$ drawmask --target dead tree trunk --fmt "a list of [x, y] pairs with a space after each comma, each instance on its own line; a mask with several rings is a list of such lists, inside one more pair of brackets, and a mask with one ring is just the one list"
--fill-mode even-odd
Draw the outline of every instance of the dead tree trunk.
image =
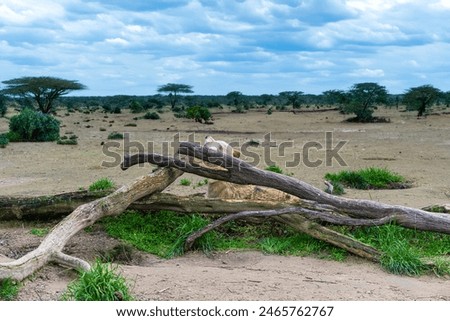
[[[144, 197], [130, 204], [128, 209], [144, 212], [166, 210], [170, 210], [181, 213], [188, 213], [197, 212], [205, 214], [228, 214], [240, 212], [243, 208], [247, 211], [257, 211], [273, 209], [279, 209], [293, 206], [293, 204], [280, 201], [260, 200], [218, 199], [207, 198], [202, 194], [198, 194], [186, 196], [180, 196], [167, 193], [159, 193]], [[67, 216], [79, 206], [108, 195], [115, 191], [104, 191], [98, 192], [79, 191], [52, 195], [19, 197], [13, 196], [0, 196], [0, 221], [13, 220], [35, 220], [46, 221]], [[444, 213], [450, 213], [450, 204], [436, 204], [422, 209], [428, 211]], [[299, 200], [295, 205], [298, 207], [320, 211], [321, 209], [317, 202], [305, 200]]]
[[[138, 154], [127, 157], [122, 165], [123, 170], [136, 164], [148, 162], [156, 165], [177, 168], [183, 171], [196, 174], [204, 177], [226, 181], [239, 184], [249, 184], [274, 188], [305, 200], [313, 201], [325, 211], [341, 215], [336, 217], [336, 222], [346, 226], [344, 219], [349, 218], [379, 220], [387, 219], [407, 228], [450, 234], [450, 215], [439, 213], [433, 213], [418, 209], [396, 205], [391, 205], [369, 200], [357, 200], [331, 195], [302, 181], [295, 178], [259, 169], [237, 158], [207, 149], [190, 142], [181, 142], [179, 153], [190, 157], [189, 161], [178, 158], [167, 157], [156, 154]], [[194, 158], [201, 160], [203, 164], [194, 161]], [[204, 166], [209, 164], [214, 166]]]
[[73, 212], [52, 229], [42, 242], [38, 248], [28, 253], [22, 257], [14, 261], [0, 264], [0, 280], [11, 278], [17, 280], [22, 280], [30, 275], [49, 262], [54, 262], [71, 267], [83, 269], [89, 269], [90, 265], [81, 259], [66, 255], [62, 252], [65, 245], [69, 239], [79, 231], [84, 228], [91, 225], [99, 219], [103, 217], [117, 215], [121, 213], [134, 201], [144, 196], [162, 191], [178, 177], [184, 172], [175, 169], [163, 168], [152, 174], [139, 178], [129, 185], [124, 186], [113, 193], [102, 198], [80, 206]]

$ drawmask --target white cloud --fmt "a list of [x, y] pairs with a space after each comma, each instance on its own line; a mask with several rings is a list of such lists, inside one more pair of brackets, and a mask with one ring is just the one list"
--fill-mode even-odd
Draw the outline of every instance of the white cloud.
[[363, 69], [359, 69], [354, 71], [349, 74], [352, 76], [362, 78], [380, 78], [384, 76], [385, 74], [383, 70], [381, 69], [372, 69], [367, 68]]
[[180, 81], [194, 85], [197, 93], [225, 93], [232, 90], [240, 90], [246, 93], [275, 93], [285, 90], [298, 90], [317, 93], [332, 88], [347, 89], [355, 82], [370, 80], [393, 86], [392, 91], [401, 92], [412, 85], [420, 85], [424, 78], [438, 87], [447, 87], [450, 67], [446, 53], [450, 51], [450, 30], [447, 25], [450, 8], [449, 1], [364, 0], [292, 0], [282, 1], [258, 0], [124, 1], [111, 1], [63, 0], [59, 1], [41, 0], [37, 2], [4, 0], [0, 6], [0, 67], [4, 79], [25, 75], [49, 74], [79, 80], [91, 89], [82, 94], [153, 94], [158, 84]]
[[105, 42], [110, 44], [117, 45], [126, 46], [130, 43], [126, 40], [121, 38], [109, 38], [105, 40]]

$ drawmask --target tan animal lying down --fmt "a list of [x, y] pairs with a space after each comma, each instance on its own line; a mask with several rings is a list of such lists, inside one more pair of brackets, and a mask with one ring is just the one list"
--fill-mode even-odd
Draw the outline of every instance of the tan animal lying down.
[[[292, 202], [296, 202], [298, 198], [289, 194], [280, 191], [275, 189], [252, 185], [241, 185], [223, 181], [215, 181], [208, 184], [208, 198], [233, 199], [241, 199], [256, 200], [273, 201]], [[227, 143], [223, 141], [216, 141], [210, 136], [206, 136], [204, 146], [210, 148], [220, 151], [225, 154], [232, 155], [235, 157], [240, 157], [240, 152], [234, 149]]]

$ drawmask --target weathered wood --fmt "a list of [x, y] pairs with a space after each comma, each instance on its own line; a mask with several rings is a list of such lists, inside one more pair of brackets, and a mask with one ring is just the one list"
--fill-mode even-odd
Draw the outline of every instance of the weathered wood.
[[[273, 201], [239, 200], [209, 199], [202, 195], [179, 196], [167, 193], [156, 193], [138, 200], [131, 203], [127, 209], [145, 212], [164, 210], [170, 210], [182, 213], [227, 214], [239, 212], [243, 209], [254, 210], [274, 209], [287, 207], [293, 205], [281, 202]], [[0, 197], [0, 221], [11, 220], [38, 220], [43, 221], [66, 216], [79, 206], [110, 194], [111, 192], [97, 193], [98, 197], [86, 192], [75, 192], [68, 193], [35, 197]], [[314, 207], [313, 202], [299, 202], [297, 206]]]
[[147, 195], [160, 192], [164, 189], [184, 172], [175, 169], [165, 168], [137, 179], [130, 184], [122, 187], [113, 193], [102, 198], [80, 206], [52, 229], [39, 246], [39, 247], [20, 258], [14, 261], [0, 264], [0, 280], [11, 278], [17, 280], [22, 280], [49, 262], [54, 262], [87, 269], [89, 264], [79, 259], [63, 254], [62, 251], [68, 240], [79, 231], [84, 228], [91, 225], [100, 218], [120, 214], [134, 201]]
[[217, 169], [210, 166], [202, 166], [197, 163], [178, 158], [169, 157], [156, 154], [138, 154], [127, 157], [122, 165], [122, 170], [136, 164], [148, 162], [156, 165], [174, 167], [186, 172], [193, 173], [204, 177], [226, 181], [238, 184], [249, 184], [274, 188], [306, 200], [311, 200], [324, 205], [332, 207], [333, 211], [350, 217], [362, 219], [381, 219], [385, 217], [391, 217], [397, 224], [409, 228], [450, 234], [450, 215], [439, 213], [434, 213], [399, 205], [392, 205], [370, 200], [357, 200], [331, 195], [296, 178], [259, 169], [237, 158], [217, 152], [212, 151], [190, 142], [181, 142], [179, 150], [179, 154], [197, 158], [208, 163], [221, 167], [221, 169]]
[[[233, 220], [254, 217], [271, 217], [280, 222], [288, 225], [297, 230], [346, 250], [349, 252], [367, 259], [378, 262], [380, 258], [380, 253], [374, 248], [357, 240], [327, 228], [319, 224], [315, 223], [312, 219], [317, 219], [323, 221], [328, 221], [331, 216], [322, 216], [323, 213], [313, 211], [306, 209], [295, 207], [291, 207], [283, 209], [260, 211], [244, 211], [222, 217], [209, 224], [202, 229], [191, 234], [185, 241], [185, 250], [189, 250], [193, 245], [196, 239], [225, 223]], [[386, 220], [361, 220], [353, 219], [353, 223], [358, 226], [365, 225], [376, 225], [385, 224]]]
[[83, 204], [88, 203], [112, 193], [115, 190], [113, 190], [95, 192], [83, 191], [64, 193], [54, 195], [36, 196], [29, 196], [25, 197], [21, 196], [0, 196], [0, 221], [17, 219], [22, 220], [42, 219], [47, 220], [58, 218], [71, 212], [79, 206]]
[[[142, 198], [129, 205], [128, 209], [141, 211], [143, 212], [165, 210], [171, 210], [182, 213], [191, 213], [195, 212], [207, 214], [211, 213], [216, 214], [227, 214], [240, 212], [243, 209], [250, 211], [267, 210], [272, 209], [285, 208], [294, 205], [278, 201], [271, 201], [228, 199], [215, 199], [205, 198], [203, 194], [198, 194], [186, 196], [180, 196], [167, 193], [156, 193]], [[112, 190], [95, 192], [79, 191], [52, 195], [38, 196], [16, 196], [0, 197], [0, 221], [11, 220], [38, 220], [45, 221], [63, 217], [68, 215], [79, 206], [105, 196], [113, 192]], [[316, 202], [307, 200], [300, 200], [294, 206], [315, 210], [324, 210], [331, 211], [332, 207], [325, 207]], [[439, 205], [428, 206], [422, 209], [428, 211], [438, 211], [442, 213], [450, 213], [450, 204]]]

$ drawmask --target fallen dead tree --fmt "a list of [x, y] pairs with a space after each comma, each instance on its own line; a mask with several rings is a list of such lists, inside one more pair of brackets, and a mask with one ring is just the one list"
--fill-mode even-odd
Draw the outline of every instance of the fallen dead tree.
[[[204, 177], [222, 180], [240, 184], [250, 184], [271, 187], [301, 198], [298, 204], [289, 204], [289, 207], [271, 208], [244, 208], [251, 202], [235, 203], [229, 208], [240, 210], [229, 216], [221, 218], [205, 229], [212, 229], [226, 221], [246, 217], [272, 217], [278, 221], [285, 223], [300, 231], [345, 249], [350, 252], [374, 261], [380, 260], [380, 253], [374, 248], [328, 228], [328, 224], [363, 226], [378, 225], [393, 222], [406, 227], [450, 234], [450, 215], [434, 213], [408, 207], [389, 205], [369, 200], [355, 200], [334, 196], [294, 178], [258, 169], [236, 158], [206, 149], [189, 142], [182, 142], [178, 153], [188, 157], [169, 157], [156, 154], [137, 154], [125, 158], [122, 168], [126, 169], [134, 165], [147, 162], [163, 167], [152, 174], [145, 176], [107, 196], [80, 206], [51, 230], [38, 248], [15, 261], [0, 264], [0, 280], [8, 278], [22, 280], [49, 262], [54, 262], [72, 267], [89, 269], [89, 264], [81, 259], [69, 256], [62, 252], [67, 241], [80, 230], [91, 225], [102, 217], [120, 214], [135, 201], [149, 195], [157, 195], [184, 172], [193, 173]], [[195, 238], [207, 230], [202, 230], [188, 238], [186, 248], [190, 247]], [[180, 208], [188, 206], [172, 202], [171, 206]], [[154, 210], [171, 207], [167, 205], [159, 208], [155, 205]], [[195, 211], [201, 211], [200, 205]], [[252, 210], [242, 212], [241, 209]]]
[[[142, 198], [131, 203], [127, 209], [144, 212], [166, 210], [170, 210], [181, 213], [190, 213], [197, 212], [205, 214], [227, 214], [236, 213], [244, 209], [250, 211], [254, 211], [285, 208], [293, 205], [281, 201], [241, 199], [230, 199], [208, 198], [202, 193], [186, 196], [180, 196], [167, 193], [157, 193]], [[52, 195], [34, 196], [0, 196], [0, 221], [15, 220], [33, 220], [46, 221], [63, 218], [80, 206], [111, 194], [114, 190], [96, 192], [80, 191]], [[450, 204], [442, 204], [428, 206], [422, 209], [431, 212], [450, 213]], [[298, 200], [297, 207], [313, 209], [318, 206], [316, 202], [305, 200]]]

